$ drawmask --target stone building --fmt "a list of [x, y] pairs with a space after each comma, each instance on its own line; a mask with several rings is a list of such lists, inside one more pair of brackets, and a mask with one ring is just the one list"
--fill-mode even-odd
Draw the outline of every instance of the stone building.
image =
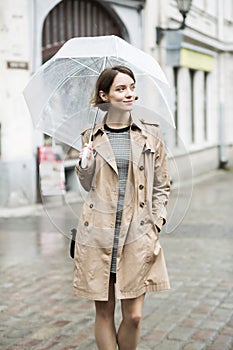
[[[233, 104], [232, 96], [233, 92], [233, 4], [231, 0], [193, 0], [191, 10], [187, 15], [186, 28], [180, 31], [162, 31], [163, 35], [159, 43], [156, 33], [156, 27], [169, 28], [178, 28], [183, 19], [177, 8], [176, 0], [61, 0], [12, 0], [0, 3], [0, 133], [0, 170], [1, 174], [0, 191], [0, 206], [15, 206], [37, 202], [38, 196], [38, 159], [38, 147], [45, 143], [45, 137], [38, 131], [34, 130], [22, 93], [30, 78], [40, 65], [54, 55], [67, 39], [77, 36], [92, 36], [113, 34], [121, 37], [154, 57], [160, 63], [170, 83], [174, 104], [174, 114], [177, 130], [169, 133], [168, 147], [172, 164], [178, 165], [180, 178], [185, 178], [233, 163], [233, 120], [232, 116]], [[72, 174], [75, 160], [69, 159], [65, 164], [68, 187], [73, 188]], [[187, 158], [192, 171], [186, 171]]]

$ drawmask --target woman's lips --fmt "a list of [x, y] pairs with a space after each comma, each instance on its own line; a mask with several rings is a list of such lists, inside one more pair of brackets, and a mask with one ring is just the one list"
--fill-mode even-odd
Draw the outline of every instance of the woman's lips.
[[126, 104], [131, 104], [135, 101], [133, 100], [130, 100], [126, 101], [122, 101]]

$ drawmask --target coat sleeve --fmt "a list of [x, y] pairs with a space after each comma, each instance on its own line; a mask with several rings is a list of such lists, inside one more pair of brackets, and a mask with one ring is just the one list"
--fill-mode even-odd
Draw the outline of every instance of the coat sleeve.
[[[93, 164], [91, 167], [90, 167], [83, 169], [81, 166], [80, 162], [77, 163], [75, 169], [76, 169], [76, 173], [78, 177], [81, 184], [85, 191], [89, 192], [91, 188], [93, 177], [95, 169], [95, 160]], [[82, 146], [89, 141], [89, 134], [90, 136], [89, 129], [82, 134]]]
[[167, 156], [164, 143], [162, 134], [160, 128], [158, 128], [158, 134], [155, 151], [155, 155], [154, 178], [153, 184], [152, 203], [152, 213], [154, 217], [154, 222], [160, 232], [163, 224], [165, 224], [167, 216], [166, 206], [167, 204], [170, 192], [170, 180], [168, 171]]

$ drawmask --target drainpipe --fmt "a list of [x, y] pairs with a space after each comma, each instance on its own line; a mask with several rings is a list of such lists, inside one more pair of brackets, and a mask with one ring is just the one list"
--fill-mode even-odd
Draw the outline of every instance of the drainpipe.
[[[225, 114], [224, 116], [225, 108], [224, 100], [225, 92], [225, 87], [224, 64], [224, 52], [220, 52], [219, 54], [218, 65], [219, 87], [219, 105], [218, 109], [219, 143], [219, 168], [221, 169], [225, 169], [226, 167], [228, 162], [226, 153], [225, 138]], [[218, 0], [218, 38], [220, 42], [224, 40], [223, 33], [223, 27], [224, 23], [223, 20], [223, 16], [222, 1]]]
[[225, 121], [224, 114], [224, 102], [223, 104], [220, 100], [219, 105], [219, 168], [222, 169], [226, 169], [228, 161], [227, 159], [225, 142], [225, 138], [224, 121]]

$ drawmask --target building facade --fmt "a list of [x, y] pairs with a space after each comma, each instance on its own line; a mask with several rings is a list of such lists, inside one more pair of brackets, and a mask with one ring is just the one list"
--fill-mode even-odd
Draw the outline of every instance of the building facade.
[[[172, 172], [175, 180], [178, 166], [179, 177], [185, 178], [233, 163], [233, 119], [231, 113], [233, 106], [232, 94], [233, 60], [233, 4], [231, 0], [193, 0], [191, 10], [187, 17], [187, 27], [182, 31], [163, 31], [163, 38], [158, 42], [156, 35], [156, 27], [168, 28], [177, 28], [182, 20], [175, 0], [101, 0], [14, 0], [0, 3], [0, 105], [1, 109], [0, 120], [0, 169], [1, 173], [0, 192], [0, 206], [14, 206], [35, 203], [38, 199], [38, 147], [43, 146], [46, 141], [44, 136], [38, 131], [34, 130], [22, 93], [32, 74], [62, 46], [67, 39], [77, 36], [117, 35], [151, 55], [160, 63], [170, 83], [174, 104], [174, 115], [177, 131], [170, 131], [167, 140]], [[72, 174], [75, 160], [71, 158], [65, 162], [68, 187], [72, 189], [74, 185]], [[188, 162], [192, 170], [192, 174], [182, 165]]]

